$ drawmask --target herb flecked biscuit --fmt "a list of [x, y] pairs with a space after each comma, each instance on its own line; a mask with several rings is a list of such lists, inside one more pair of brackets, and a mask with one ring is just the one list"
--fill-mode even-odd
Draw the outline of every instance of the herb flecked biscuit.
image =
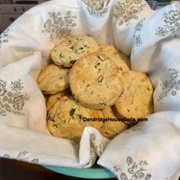
[[54, 136], [62, 138], [66, 138], [72, 140], [77, 143], [79, 142], [83, 131], [86, 126], [91, 126], [95, 128], [100, 132], [103, 125], [103, 122], [99, 121], [89, 120], [91, 121], [83, 121], [84, 116], [87, 119], [92, 118], [100, 118], [102, 117], [102, 113], [98, 110], [87, 108], [82, 105], [75, 100], [72, 96], [60, 95], [58, 101], [55, 100], [55, 102], [53, 106], [49, 109], [47, 116], [47, 127], [50, 133]]
[[51, 52], [51, 57], [55, 64], [65, 67], [72, 67], [75, 61], [82, 57], [86, 56], [87, 54], [92, 53], [98, 50], [99, 47], [98, 47], [97, 43], [92, 37], [88, 36], [80, 36], [76, 37], [73, 37], [62, 42], [54, 47]]
[[117, 65], [105, 55], [98, 55], [98, 53], [94, 53], [89, 55], [84, 58], [78, 60], [73, 66], [70, 71], [69, 80], [70, 84], [70, 88], [75, 98], [82, 104], [87, 107], [95, 109], [103, 109], [108, 106], [110, 106], [115, 103], [115, 102], [121, 93], [122, 91], [122, 85], [121, 81], [122, 77], [122, 74]]
[[130, 70], [130, 61], [128, 57], [124, 54], [122, 53], [117, 49], [110, 45], [102, 45], [98, 47], [100, 48], [99, 49], [98, 52], [106, 55], [107, 56], [116, 63], [122, 72], [125, 72]]
[[45, 94], [55, 94], [64, 90], [69, 87], [69, 73], [70, 69], [66, 68], [58, 67], [58, 66], [54, 64], [49, 64], [51, 65], [46, 66], [40, 73], [37, 79], [37, 83], [41, 91]]
[[128, 126], [120, 120], [113, 110], [112, 107], [108, 107], [104, 109], [103, 108], [102, 112], [104, 120], [104, 122], [103, 127], [101, 132], [103, 136], [109, 139], [113, 139], [116, 135], [122, 132], [128, 128]]
[[[153, 87], [148, 77], [144, 73], [136, 71], [129, 71], [124, 73], [123, 74], [123, 83], [124, 89], [123, 87], [123, 92], [115, 103], [114, 105], [116, 112], [117, 110], [118, 117], [135, 118], [136, 120], [139, 118], [145, 118], [145, 117], [153, 112]], [[127, 121], [128, 123], [128, 118]]]
[[50, 95], [47, 99], [46, 101], [46, 105], [47, 111], [53, 107], [56, 102], [60, 100], [62, 96], [72, 96], [72, 94], [70, 90], [70, 88], [69, 88], [65, 89], [65, 90], [55, 94]]
[[47, 111], [48, 111], [55, 105], [58, 100], [59, 102], [59, 99], [64, 95], [62, 93], [59, 93], [52, 95], [47, 99], [46, 106]]

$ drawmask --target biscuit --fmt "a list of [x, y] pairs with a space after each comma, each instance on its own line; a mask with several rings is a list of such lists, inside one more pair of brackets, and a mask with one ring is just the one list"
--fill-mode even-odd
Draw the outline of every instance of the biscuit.
[[72, 37], [64, 41], [57, 45], [51, 50], [50, 54], [53, 61], [56, 65], [66, 67], [72, 67], [75, 61], [82, 57], [86, 56], [87, 54], [92, 53], [98, 50], [99, 47], [98, 47], [97, 43], [92, 37], [88, 36], [79, 36], [77, 37]]
[[144, 73], [136, 71], [128, 71], [122, 74], [123, 78], [123, 91], [122, 93], [116, 102], [115, 101], [114, 107], [117, 113], [118, 117], [122, 117], [131, 118], [138, 120], [138, 118], [145, 118], [145, 117], [153, 112], [153, 87], [148, 77]]
[[66, 68], [58, 67], [58, 66], [54, 64], [51, 64], [47, 66], [42, 70], [37, 78], [37, 83], [41, 91], [45, 94], [55, 94], [64, 90], [69, 87], [69, 73], [70, 69]]
[[65, 96], [69, 96], [72, 95], [70, 90], [68, 87], [67, 89], [59, 93], [51, 95], [47, 98], [46, 103], [47, 111], [49, 111], [49, 109], [53, 107], [56, 102], [60, 100], [61, 97], [67, 95]]
[[[83, 131], [86, 126], [91, 126], [95, 128], [100, 132], [103, 125], [102, 121], [93, 120], [94, 118], [98, 118], [102, 117], [102, 115], [99, 110], [90, 109], [83, 106], [79, 103], [71, 96], [61, 95], [63, 96], [58, 96], [60, 97], [58, 101], [55, 100], [55, 101], [54, 105], [50, 108], [47, 114], [47, 127], [50, 133], [54, 136], [62, 138], [66, 138], [71, 140], [77, 143], [79, 143], [81, 136]], [[89, 121], [84, 121], [84, 118], [89, 119], [93, 119]]]
[[46, 108], [48, 112], [54, 105], [62, 96], [64, 94], [60, 93], [56, 93], [58, 94], [51, 95], [50, 98], [49, 96], [46, 102]]
[[124, 131], [128, 128], [128, 126], [120, 120], [113, 110], [112, 107], [108, 107], [104, 109], [103, 108], [102, 112], [104, 120], [104, 122], [103, 127], [101, 132], [103, 136], [109, 139], [113, 139], [116, 135]]
[[99, 49], [98, 52], [106, 55], [107, 56], [116, 63], [122, 72], [125, 72], [130, 70], [130, 60], [126, 55], [122, 53], [117, 49], [110, 45], [101, 45], [100, 47], [99, 45]]
[[89, 55], [84, 58], [79, 59], [73, 66], [70, 71], [69, 80], [70, 84], [70, 88], [75, 98], [83, 105], [90, 108], [97, 109], [103, 109], [108, 106], [110, 106], [115, 103], [115, 102], [121, 93], [122, 91], [122, 85], [121, 81], [122, 77], [122, 74], [117, 65], [105, 55], [98, 55], [98, 53], [94, 53]]

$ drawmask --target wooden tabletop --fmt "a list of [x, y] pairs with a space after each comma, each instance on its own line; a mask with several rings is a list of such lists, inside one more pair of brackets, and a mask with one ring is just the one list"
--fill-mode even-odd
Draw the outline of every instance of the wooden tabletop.
[[[53, 172], [41, 166], [36, 164], [32, 164], [20, 161], [1, 158], [0, 161], [0, 180], [57, 180], [76, 180], [81, 178], [76, 178], [68, 176], [63, 175], [55, 172]], [[108, 180], [117, 180], [117, 178], [109, 179], [105, 179]], [[85, 180], [90, 180], [88, 179], [87, 179]]]

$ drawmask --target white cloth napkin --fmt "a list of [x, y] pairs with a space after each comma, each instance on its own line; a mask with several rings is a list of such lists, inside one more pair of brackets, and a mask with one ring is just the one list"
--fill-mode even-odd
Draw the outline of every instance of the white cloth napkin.
[[[109, 144], [103, 153], [98, 162], [98, 164], [102, 165], [109, 169], [116, 174], [119, 179], [154, 179], [152, 180], [159, 179], [163, 180], [165, 179], [169, 179], [175, 171], [179, 166], [179, 135], [178, 137], [180, 125], [179, 122], [180, 117], [180, 113], [169, 111], [165, 112], [159, 112], [152, 115], [148, 117], [148, 122], [141, 122], [137, 125], [125, 131], [114, 138]], [[111, 158], [109, 158], [109, 154], [111, 154]]]
[[[36, 6], [28, 11], [19, 18], [0, 35], [0, 56], [1, 60], [0, 85], [0, 121], [1, 127], [0, 132], [0, 157], [11, 158], [35, 163], [71, 167], [83, 168], [91, 167], [99, 156], [98, 164], [110, 169], [120, 180], [140, 179], [163, 180], [170, 178], [174, 172], [178, 175], [179, 160], [179, 121], [180, 117], [179, 113], [180, 107], [179, 101], [180, 93], [179, 89], [180, 85], [179, 71], [180, 65], [180, 51], [177, 49], [180, 48], [180, 6], [178, 2], [156, 11], [151, 10], [148, 4], [143, 0], [101, 0], [97, 1], [83, 0], [53, 0]], [[65, 38], [72, 35], [82, 35], [84, 34], [89, 35], [95, 38], [99, 44], [111, 44], [126, 54], [131, 57], [131, 65], [133, 69], [145, 72], [149, 75], [154, 87], [154, 107], [155, 113], [149, 116], [147, 122], [143, 122], [119, 135], [111, 141], [105, 138], [95, 129], [91, 127], [86, 127], [83, 133], [80, 144], [77, 145], [66, 139], [56, 138], [49, 134], [46, 127], [46, 110], [44, 98], [36, 83], [36, 79], [41, 68], [45, 67], [50, 62], [49, 53], [51, 49]]]
[[180, 3], [175, 3], [170, 6], [164, 7], [164, 8], [154, 12], [150, 15], [142, 20], [136, 27], [133, 39], [132, 47], [131, 60], [132, 69], [138, 70], [144, 72], [148, 74], [153, 84], [155, 89], [154, 96], [154, 108], [155, 112], [160, 111], [170, 111], [168, 110], [176, 111], [180, 111], [180, 101], [178, 97], [180, 97], [180, 74], [179, 76], [180, 68]]
[[83, 133], [83, 137], [81, 142], [80, 147], [69, 140], [53, 137], [48, 131], [46, 125], [46, 111], [45, 100], [36, 83], [36, 79], [41, 69], [41, 61], [42, 63], [41, 53], [37, 52], [16, 62], [11, 63], [1, 69], [0, 88], [1, 86], [0, 96], [1, 94], [0, 112], [1, 116], [0, 121], [1, 127], [0, 142], [1, 146], [0, 153], [1, 157], [10, 158], [27, 161], [34, 163], [46, 164], [70, 167], [88, 167], [93, 165], [98, 155], [102, 153], [109, 140], [103, 137], [96, 129], [89, 127], [86, 128]]

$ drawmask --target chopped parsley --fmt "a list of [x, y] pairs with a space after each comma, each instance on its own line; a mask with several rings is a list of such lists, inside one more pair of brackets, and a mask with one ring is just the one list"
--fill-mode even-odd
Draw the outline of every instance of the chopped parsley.
[[71, 59], [70, 64], [74, 64], [76, 61], [77, 60], [72, 60]]
[[98, 78], [98, 83], [102, 83], [102, 82], [104, 78], [101, 74]]
[[76, 110], [77, 109], [73, 108], [69, 111], [69, 115], [72, 116], [73, 116]]
[[61, 52], [59, 55], [59, 58], [64, 58], [64, 56]]

